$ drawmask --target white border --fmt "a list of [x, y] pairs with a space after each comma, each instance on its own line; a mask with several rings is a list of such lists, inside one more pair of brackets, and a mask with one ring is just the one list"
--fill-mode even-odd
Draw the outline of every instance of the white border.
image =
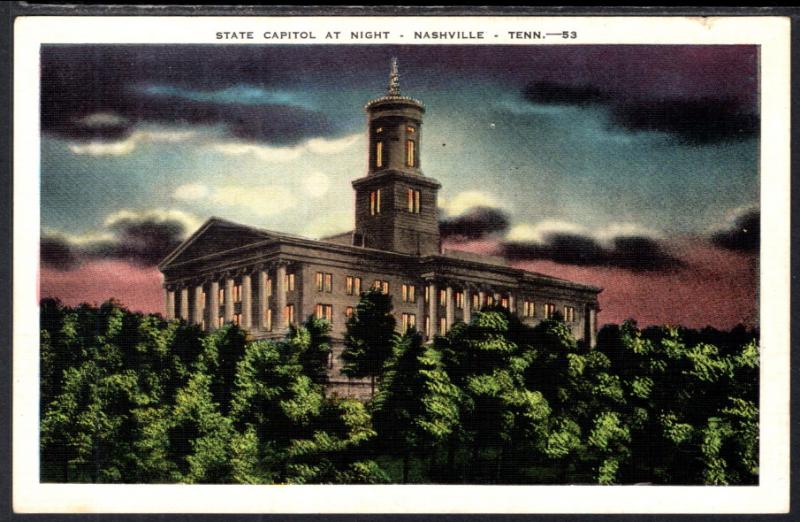
[[[789, 330], [790, 162], [789, 158], [790, 26], [788, 18], [766, 17], [649, 17], [457, 17], [250, 17], [23, 17], [16, 20], [14, 56], [14, 160], [13, 507], [18, 512], [174, 512], [305, 513], [328, 512], [416, 513], [423, 512], [466, 513], [672, 513], [676, 512], [723, 513], [787, 512], [789, 505]], [[365, 41], [360, 44], [646, 44], [760, 44], [762, 106], [760, 311], [761, 317], [761, 481], [758, 487], [535, 486], [243, 486], [115, 485], [42, 484], [38, 483], [38, 334], [39, 142], [39, 45], [45, 43], [140, 43], [271, 44], [258, 36], [265, 31], [313, 31], [319, 35], [327, 31], [390, 30], [390, 39]], [[416, 41], [411, 38], [412, 30], [485, 31], [486, 40]], [[577, 40], [509, 41], [506, 30], [577, 31]], [[255, 41], [216, 41], [216, 31], [255, 31]], [[291, 44], [358, 43], [346, 40], [326, 41], [318, 37], [317, 41], [289, 40], [274, 43]]]

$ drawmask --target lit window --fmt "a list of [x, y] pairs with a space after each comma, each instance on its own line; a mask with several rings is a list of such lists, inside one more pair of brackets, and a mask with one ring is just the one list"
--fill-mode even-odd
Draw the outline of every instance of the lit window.
[[551, 303], [548, 303], [544, 305], [544, 318], [547, 319], [552, 318], [554, 314], [556, 309], [555, 305]]
[[425, 335], [429, 337], [430, 337], [431, 333], [430, 316], [425, 316]]
[[242, 301], [242, 286], [239, 284], [233, 286], [233, 303], [237, 303]]
[[332, 305], [328, 304], [317, 304], [315, 310], [315, 317], [318, 319], [323, 319], [329, 322], [332, 322], [332, 315], [333, 317], [332, 309]]
[[525, 300], [523, 304], [523, 317], [535, 317], [535, 304], [533, 301]]
[[285, 327], [287, 327], [295, 322], [295, 309], [293, 304], [288, 304], [285, 308], [285, 314], [284, 312], [285, 320]]
[[464, 296], [463, 292], [456, 292], [455, 294], [455, 298], [456, 308], [461, 309], [463, 309], [464, 305]]
[[489, 306], [493, 306], [494, 304], [494, 296], [492, 295], [487, 295], [486, 298], [486, 305]]
[[508, 309], [509, 307], [509, 300], [507, 297], [503, 297], [501, 300], [501, 306], [504, 308]]
[[373, 286], [374, 289], [379, 290], [384, 294], [388, 294], [389, 292], [389, 283], [388, 281], [380, 280], [375, 280]]
[[323, 273], [318, 271], [315, 275], [315, 279], [316, 287], [317, 291], [320, 292], [323, 290]]
[[238, 326], [239, 325], [241, 324], [241, 314], [239, 313], [235, 313], [233, 316], [233, 324]]
[[414, 134], [416, 130], [415, 128], [411, 126], [407, 126], [406, 128], [406, 132], [410, 134]]
[[200, 308], [204, 313], [206, 306], [206, 301], [207, 297], [205, 291], [201, 291], [199, 299], [200, 299]]
[[424, 302], [427, 303], [430, 301], [430, 288], [427, 284], [424, 288]]
[[220, 327], [224, 326], [224, 316], [219, 316], [217, 319], [217, 326]]
[[321, 293], [324, 289], [325, 292], [332, 292], [332, 274], [328, 273], [317, 272], [315, 275], [316, 290]]
[[403, 313], [401, 317], [402, 321], [402, 332], [404, 333], [416, 328], [416, 314]]
[[265, 330], [270, 331], [272, 331], [272, 309], [268, 308], [264, 310], [264, 326]]
[[378, 127], [375, 129], [375, 133], [378, 134], [382, 133], [383, 131], [383, 127]]
[[268, 297], [272, 295], [272, 279], [267, 277], [266, 282], [266, 296]]
[[347, 276], [345, 282], [346, 280], [346, 295], [360, 295], [361, 291], [361, 278], [351, 276]]
[[333, 277], [331, 273], [326, 273], [325, 276], [325, 291], [329, 293], [332, 292], [332, 277]]
[[354, 314], [354, 307], [351, 306], [347, 306], [345, 310], [345, 315], [347, 319], [351, 318]]
[[223, 305], [225, 302], [225, 293], [224, 288], [220, 288], [218, 293], [218, 297], [219, 305]]
[[413, 213], [420, 213], [420, 191], [408, 188], [407, 191], [407, 206], [408, 212]]
[[447, 332], [447, 322], [446, 318], [443, 317], [439, 319], [439, 334], [444, 336]]
[[416, 301], [416, 286], [403, 284], [401, 289], [402, 297], [403, 302], [412, 303]]
[[575, 318], [575, 308], [571, 306], [565, 306], [564, 309], [564, 318], [566, 322], [574, 322]]
[[383, 165], [383, 142], [379, 140], [376, 144], [375, 159], [375, 163], [376, 167], [382, 167]]
[[447, 299], [447, 294], [446, 290], [442, 289], [440, 290], [439, 291], [439, 305], [442, 306], [446, 305]]
[[413, 167], [415, 164], [415, 140], [406, 140], [406, 166]]
[[381, 213], [381, 191], [379, 188], [378, 190], [370, 192], [370, 215], [376, 215]]
[[477, 311], [480, 307], [480, 298], [479, 294], [473, 294], [472, 297], [472, 309]]
[[295, 274], [293, 273], [287, 273], [285, 279], [285, 285], [287, 289], [287, 291], [294, 291], [295, 287]]

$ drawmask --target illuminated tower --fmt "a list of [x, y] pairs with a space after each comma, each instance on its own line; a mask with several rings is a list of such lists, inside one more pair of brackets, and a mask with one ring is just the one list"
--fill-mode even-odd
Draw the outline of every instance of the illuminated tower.
[[435, 180], [423, 176], [420, 166], [420, 149], [422, 133], [422, 117], [425, 110], [422, 102], [400, 94], [397, 60], [393, 58], [387, 94], [368, 103], [365, 107], [368, 117], [368, 138], [369, 146], [367, 175], [352, 182], [356, 195], [356, 209], [354, 243], [365, 247], [418, 255], [431, 255], [440, 253], [437, 209], [437, 194], [440, 184]]

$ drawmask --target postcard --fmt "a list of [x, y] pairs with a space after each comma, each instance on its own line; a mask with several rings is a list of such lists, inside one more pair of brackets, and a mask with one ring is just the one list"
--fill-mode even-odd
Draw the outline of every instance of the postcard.
[[14, 37], [14, 172], [13, 495], [15, 511], [45, 513], [778, 513], [789, 506], [789, 20], [777, 17], [279, 16], [251, 17], [18, 17]]

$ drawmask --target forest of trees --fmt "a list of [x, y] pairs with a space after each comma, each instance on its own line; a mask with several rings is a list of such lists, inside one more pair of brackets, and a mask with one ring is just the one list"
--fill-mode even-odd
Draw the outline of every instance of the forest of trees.
[[209, 333], [187, 323], [128, 311], [112, 301], [99, 306], [68, 307], [51, 298], [41, 301], [41, 481], [46, 482], [152, 483], [271, 483], [588, 484], [753, 484], [758, 482], [758, 396], [759, 352], [757, 332], [738, 327], [728, 332], [667, 327], [639, 329], [633, 321], [603, 327], [594, 350], [578, 344], [559, 316], [529, 328], [502, 309], [484, 309], [427, 345], [415, 334], [395, 335], [390, 296], [368, 291], [347, 326], [344, 373], [374, 382], [374, 396], [368, 402], [326, 395], [329, 324], [310, 318], [280, 341], [249, 340], [245, 332], [231, 325]]

